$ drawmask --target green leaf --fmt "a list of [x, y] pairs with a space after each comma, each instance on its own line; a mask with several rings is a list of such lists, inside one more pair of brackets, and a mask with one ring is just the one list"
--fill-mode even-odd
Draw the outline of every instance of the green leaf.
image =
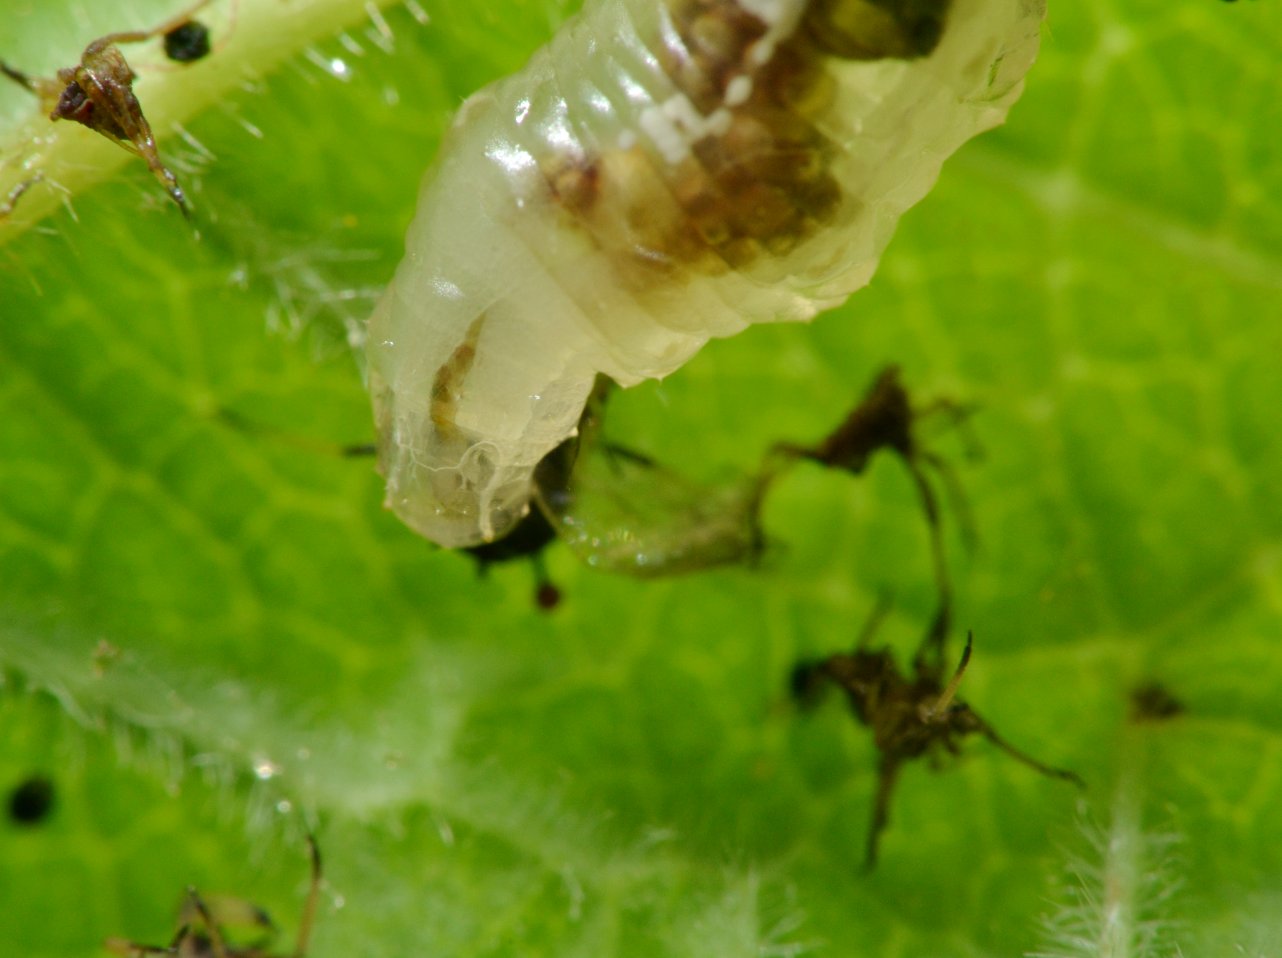
[[[1281, 380], [1282, 12], [1275, 2], [1053, 2], [1043, 53], [1009, 125], [966, 148], [900, 229], [871, 288], [811, 326], [757, 329], [709, 348], [671, 380], [625, 393], [611, 409], [611, 435], [701, 477], [752, 464], [776, 439], [815, 440], [840, 419], [881, 364], [899, 361], [915, 394], [978, 401], [979, 462], [940, 436], [967, 489], [981, 544], [969, 555], [949, 526], [959, 623], [977, 643], [961, 695], [1016, 745], [1088, 779], [1085, 799], [973, 739], [955, 766], [905, 770], [876, 873], [860, 871], [876, 759], [867, 732], [837, 705], [803, 716], [787, 705], [787, 676], [795, 661], [849, 646], [880, 593], [896, 603], [880, 635], [909, 657], [934, 603], [924, 524], [908, 476], [890, 459], [860, 480], [799, 468], [772, 497], [765, 522], [775, 547], [763, 566], [646, 583], [590, 572], [557, 545], [547, 559], [566, 602], [549, 615], [533, 607], [534, 574], [518, 563], [479, 577], [467, 556], [435, 550], [384, 513], [373, 468], [328, 450], [371, 438], [367, 401], [348, 345], [394, 267], [420, 178], [457, 103], [482, 83], [516, 69], [573, 5], [543, 0], [387, 8], [388, 42], [368, 20], [339, 29], [301, 9], [273, 37], [283, 68], [217, 91], [159, 145], [193, 200], [186, 224], [136, 159], [74, 182], [70, 205], [7, 237], [0, 271], [0, 791], [38, 772], [54, 781], [55, 805], [41, 824], [0, 823], [0, 942], [22, 958], [90, 955], [108, 935], [165, 943], [184, 887], [239, 895], [268, 908], [291, 939], [308, 881], [303, 831], [317, 833], [327, 874], [311, 955], [595, 956], [978, 955], [1269, 954], [1282, 936], [1282, 650]], [[49, 75], [103, 31], [160, 20], [168, 3], [93, 4], [93, 21], [69, 28], [84, 5], [66, 2], [0, 13], [5, 61]], [[30, 96], [16, 86], [0, 94], [6, 177], [35, 120]], [[1157, 681], [1186, 707], [1167, 722], [1129, 722], [1130, 691]], [[263, 31], [247, 0], [210, 12], [235, 35]]]

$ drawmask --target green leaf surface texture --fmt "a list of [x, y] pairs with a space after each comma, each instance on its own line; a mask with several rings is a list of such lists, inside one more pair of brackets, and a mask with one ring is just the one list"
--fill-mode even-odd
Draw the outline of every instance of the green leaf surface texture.
[[[875, 872], [861, 869], [877, 759], [869, 736], [836, 698], [811, 714], [790, 704], [787, 678], [794, 663], [849, 647], [882, 594], [894, 603], [878, 637], [909, 659], [936, 601], [925, 524], [908, 473], [885, 456], [861, 479], [798, 466], [769, 498], [762, 564], [646, 582], [594, 571], [554, 544], [545, 561], [565, 600], [549, 614], [534, 606], [535, 574], [522, 562], [478, 572], [468, 555], [434, 549], [385, 513], [373, 464], [332, 451], [373, 437], [355, 340], [399, 257], [420, 179], [459, 103], [483, 83], [516, 70], [576, 6], [555, 0], [357, 5], [308, 33], [309, 6], [295, 3], [289, 24], [263, 27], [250, 0], [216, 0], [208, 15], [224, 34], [276, 29], [273, 68], [246, 73], [175, 127], [157, 122], [159, 147], [190, 195], [194, 218], [185, 222], [138, 159], [97, 170], [20, 230], [17, 203], [0, 254], [0, 793], [39, 773], [54, 782], [54, 807], [39, 824], [0, 819], [0, 951], [25, 958], [97, 955], [108, 936], [167, 944], [185, 887], [249, 899], [273, 914], [288, 954], [309, 880], [304, 834], [316, 834], [326, 873], [310, 956], [545, 956], [597, 958], [1277, 955], [1282, 932], [1282, 5], [1272, 0], [1055, 0], [1038, 62], [1008, 124], [966, 146], [900, 228], [871, 286], [809, 326], [759, 327], [708, 348], [674, 377], [614, 397], [609, 435], [703, 480], [751, 467], [776, 440], [813, 442], [834, 426], [885, 363], [898, 362], [914, 395], [974, 403], [975, 458], [957, 433], [930, 433], [965, 488], [979, 543], [968, 551], [950, 509], [944, 534], [958, 599], [950, 656], [971, 629], [976, 649], [960, 695], [1015, 745], [1088, 781], [1085, 793], [1030, 771], [976, 736], [942, 767], [906, 766]], [[0, 11], [0, 57], [48, 76], [102, 32], [159, 22], [179, 4], [8, 1]], [[35, 101], [16, 84], [0, 89], [4, 182], [20, 181]], [[1131, 721], [1134, 689], [1163, 687], [1185, 710], [1168, 720]]]

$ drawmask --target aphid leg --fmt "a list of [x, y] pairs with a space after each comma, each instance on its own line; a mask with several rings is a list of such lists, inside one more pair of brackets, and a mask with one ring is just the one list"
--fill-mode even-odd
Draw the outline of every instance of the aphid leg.
[[967, 640], [961, 658], [948, 684], [933, 702], [924, 703], [920, 710], [920, 716], [923, 722], [928, 724], [949, 722], [962, 734], [978, 732], [1011, 757], [1045, 775], [1073, 782], [1084, 789], [1085, 783], [1076, 773], [1046, 765], [1011, 744], [969, 706], [956, 700], [956, 694], [969, 662], [973, 645], [973, 633], [967, 632]]
[[951, 624], [952, 606], [952, 587], [944, 551], [942, 523], [936, 495], [919, 463], [915, 459], [905, 457], [904, 462], [917, 488], [927, 522], [933, 570], [938, 596], [935, 616], [914, 658], [914, 667], [920, 675], [923, 669], [932, 669], [936, 676], [941, 671], [945, 642]]
[[1014, 746], [1005, 739], [971, 709], [967, 708], [969, 714], [971, 727], [1008, 755], [1021, 763], [1046, 776], [1071, 782], [1081, 789], [1086, 789], [1086, 782], [1075, 772], [1050, 766], [1038, 760]]
[[974, 554], [978, 547], [977, 525], [967, 496], [956, 471], [944, 457], [928, 451], [920, 451], [918, 455], [920, 459], [934, 469], [943, 482], [945, 490], [950, 506], [956, 515], [964, 546], [968, 553]]
[[107, 950], [127, 958], [143, 958], [150, 955], [178, 955], [181, 944], [190, 932], [190, 925], [181, 925], [168, 946], [159, 946], [145, 945], [119, 938], [109, 938], [103, 942], [103, 947]]
[[530, 560], [535, 576], [535, 592], [534, 597], [536, 606], [546, 612], [550, 612], [560, 604], [562, 597], [561, 591], [552, 581], [547, 572], [545, 563], [541, 552], [531, 556]]
[[642, 467], [652, 469], [657, 467], [658, 463], [653, 457], [622, 445], [611, 442], [602, 442], [601, 449], [610, 459], [612, 465], [616, 471], [621, 471], [620, 463], [628, 463]]
[[84, 49], [87, 56], [91, 50], [99, 51], [112, 44], [125, 44], [141, 42], [168, 33], [190, 21], [201, 9], [210, 4], [214, 0], [199, 0], [154, 28], [145, 30], [125, 31], [109, 34], [97, 39]]
[[187, 904], [184, 911], [189, 909], [200, 919], [204, 926], [205, 933], [208, 937], [210, 950], [214, 958], [228, 958], [228, 950], [221, 929], [213, 917], [208, 907], [194, 886], [189, 886], [187, 892]]
[[52, 93], [54, 103], [62, 88], [56, 81], [34, 77], [10, 65], [0, 58], [0, 73], [1, 73], [39, 97], [43, 105]]
[[343, 444], [290, 432], [284, 429], [257, 421], [226, 407], [218, 406], [211, 416], [230, 429], [253, 436], [263, 436], [280, 443], [311, 453], [342, 458], [367, 458], [377, 454], [377, 446], [369, 443], [355, 443]]
[[774, 445], [762, 473], [772, 475], [780, 469], [771, 462], [806, 459], [856, 475], [864, 473], [874, 453], [886, 448], [896, 453], [906, 467], [918, 491], [927, 522], [933, 572], [938, 593], [938, 610], [915, 658], [919, 669], [928, 665], [942, 671], [943, 648], [952, 616], [952, 588], [945, 557], [941, 509], [925, 468], [930, 466], [940, 474], [951, 497], [963, 504], [959, 512], [964, 529], [974, 529], [959, 484], [944, 459], [920, 448], [913, 427], [920, 418], [946, 413], [955, 424], [964, 421], [972, 409], [943, 398], [914, 410], [897, 365], [890, 365], [883, 368], [858, 404], [828, 436], [813, 447], [784, 442]]
[[903, 760], [898, 755], [891, 753], [882, 753], [879, 759], [877, 774], [877, 786], [867, 834], [864, 864], [864, 870], [870, 872], [876, 867], [880, 837], [889, 823], [891, 802]]
[[320, 851], [313, 835], [308, 834], [307, 840], [311, 869], [311, 877], [309, 889], [300, 921], [293, 954], [293, 958], [303, 958], [308, 948], [318, 906], [320, 889], [322, 878], [322, 865]]
[[892, 596], [888, 593], [884, 592], [879, 594], [875, 605], [862, 626], [853, 649], [857, 652], [865, 650], [872, 638], [878, 630], [892, 606]]

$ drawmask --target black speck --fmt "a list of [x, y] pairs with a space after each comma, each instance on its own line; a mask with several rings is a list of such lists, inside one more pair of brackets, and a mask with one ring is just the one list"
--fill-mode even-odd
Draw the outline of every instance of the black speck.
[[202, 59], [208, 55], [211, 49], [209, 29], [198, 21], [189, 20], [164, 35], [164, 49], [167, 57], [175, 62], [188, 63]]
[[54, 792], [53, 783], [46, 777], [35, 774], [17, 786], [10, 794], [8, 806], [10, 818], [18, 824], [29, 826], [37, 824], [46, 818], [52, 809], [54, 802]]
[[1157, 682], [1148, 682], [1132, 690], [1130, 694], [1130, 720], [1136, 723], [1167, 721], [1178, 717], [1187, 711], [1186, 705], [1169, 690]]

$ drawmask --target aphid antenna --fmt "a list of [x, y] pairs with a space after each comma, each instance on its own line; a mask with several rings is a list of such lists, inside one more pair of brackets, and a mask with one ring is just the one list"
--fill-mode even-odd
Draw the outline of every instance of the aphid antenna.
[[949, 503], [956, 515], [963, 545], [969, 555], [973, 555], [978, 551], [979, 540], [975, 518], [967, 495], [955, 469], [945, 458], [927, 450], [919, 450], [917, 456], [937, 473], [943, 483]]
[[901, 457], [917, 489], [927, 521], [932, 566], [938, 598], [935, 616], [914, 658], [914, 667], [920, 674], [925, 668], [936, 673], [941, 669], [945, 643], [951, 627], [953, 599], [952, 585], [944, 550], [942, 520], [937, 497], [916, 457]]
[[893, 594], [887, 590], [879, 593], [875, 604], [861, 628], [854, 646], [854, 651], [859, 652], [865, 650], [889, 613], [893, 603]]
[[622, 472], [621, 464], [626, 463], [649, 469], [655, 469], [660, 467], [658, 461], [649, 455], [613, 442], [603, 441], [600, 448], [608, 456], [612, 469], [617, 473]]
[[944, 428], [956, 431], [961, 434], [965, 453], [968, 459], [982, 458], [983, 447], [971, 425], [971, 419], [982, 406], [978, 401], [959, 401], [946, 396], [938, 396], [913, 409], [913, 421], [923, 421], [938, 417], [944, 420]]
[[309, 889], [300, 920], [292, 958], [304, 958], [309, 944], [319, 901], [319, 893], [322, 880], [322, 865], [321, 854], [314, 836], [309, 832], [306, 837], [311, 867], [311, 876]]
[[9, 65], [6, 61], [0, 58], [0, 72], [31, 92], [39, 95], [41, 91], [38, 79]]
[[196, 888], [188, 885], [187, 892], [187, 899], [190, 906], [200, 918], [209, 941], [210, 948], [214, 958], [228, 958], [228, 950], [220, 928], [214, 920], [211, 912]]
[[972, 710], [969, 710], [975, 728], [990, 742], [1010, 757], [1045, 776], [1070, 782], [1083, 791], [1087, 788], [1086, 782], [1076, 772], [1047, 765], [1013, 745], [1004, 738], [983, 719]]
[[877, 787], [867, 835], [863, 867], [864, 873], [870, 873], [876, 868], [880, 838], [889, 823], [889, 809], [903, 759], [891, 753], [883, 753], [878, 763], [877, 776]]
[[192, 5], [153, 28], [145, 30], [124, 31], [105, 35], [91, 42], [85, 49], [86, 55], [100, 52], [110, 45], [142, 42], [160, 35], [168, 33], [190, 21], [199, 11], [210, 4], [214, 0], [198, 0]]
[[369, 443], [344, 444], [298, 434], [253, 420], [225, 406], [218, 406], [213, 413], [213, 418], [232, 429], [245, 434], [264, 437], [303, 451], [323, 456], [341, 458], [367, 458], [377, 455], [377, 446]]

